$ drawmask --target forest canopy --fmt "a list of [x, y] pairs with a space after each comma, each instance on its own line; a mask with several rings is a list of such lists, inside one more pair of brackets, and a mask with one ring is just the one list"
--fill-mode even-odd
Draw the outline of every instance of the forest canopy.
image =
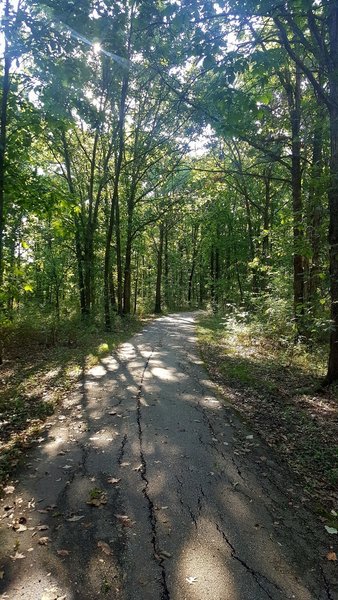
[[270, 334], [314, 344], [330, 342], [326, 384], [338, 379], [338, 0], [279, 2], [275, 1], [129, 0], [36, 1], [4, 0], [1, 11], [0, 260], [1, 353], [5, 356], [8, 332], [23, 322], [56, 329], [73, 320], [99, 324], [112, 331], [117, 321], [130, 315], [184, 308], [208, 307], [223, 314], [237, 307], [261, 320]]

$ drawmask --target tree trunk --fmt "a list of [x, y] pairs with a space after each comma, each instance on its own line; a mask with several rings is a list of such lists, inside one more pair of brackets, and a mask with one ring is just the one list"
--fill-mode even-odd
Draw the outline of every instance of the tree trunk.
[[139, 270], [139, 259], [137, 256], [136, 267], [135, 285], [134, 290], [134, 301], [133, 314], [135, 315], [137, 310], [137, 306], [138, 290]]
[[304, 270], [302, 253], [301, 253], [303, 238], [303, 216], [302, 193], [301, 170], [301, 152], [300, 129], [300, 105], [301, 73], [298, 65], [296, 68], [296, 76], [293, 105], [291, 109], [292, 151], [291, 168], [292, 190], [293, 222], [293, 233], [294, 245], [293, 268], [294, 310], [294, 316], [298, 331], [301, 331], [301, 321], [304, 314]]
[[1, 104], [0, 127], [0, 288], [2, 287], [3, 281], [3, 246], [4, 224], [5, 184], [5, 171], [6, 167], [5, 163], [5, 159], [7, 140], [8, 103], [10, 88], [10, 73], [11, 59], [9, 47], [9, 38], [10, 32], [9, 17], [10, 7], [9, 0], [6, 0], [4, 11], [4, 67], [2, 81], [2, 95]]
[[328, 383], [338, 379], [338, 6], [335, 2], [329, 14], [330, 46], [333, 65], [329, 74], [330, 92], [330, 105], [329, 109], [330, 125], [330, 183], [328, 195], [329, 203], [329, 216], [330, 220], [329, 231], [330, 261], [330, 277], [331, 309], [332, 329], [330, 339], [330, 347], [327, 376], [325, 381]]
[[131, 311], [131, 268], [132, 246], [132, 225], [133, 209], [129, 206], [128, 213], [127, 236], [125, 258], [124, 277], [123, 300], [123, 314], [129, 315]]
[[119, 122], [118, 133], [119, 137], [118, 152], [115, 167], [113, 192], [111, 202], [108, 228], [106, 239], [104, 265], [104, 312], [105, 326], [108, 332], [111, 328], [110, 293], [111, 259], [111, 245], [114, 228], [115, 226], [116, 240], [117, 284], [118, 313], [122, 315], [122, 271], [121, 248], [120, 220], [119, 207], [119, 181], [121, 172], [124, 149], [124, 129], [126, 105], [126, 101], [128, 90], [129, 78], [127, 74], [124, 78], [122, 83], [119, 116]]
[[307, 293], [307, 301], [313, 315], [315, 315], [317, 310], [320, 268], [321, 225], [323, 213], [322, 202], [322, 193], [321, 186], [318, 185], [321, 178], [323, 167], [322, 151], [323, 147], [323, 130], [324, 118], [322, 102], [318, 107], [313, 136], [312, 163], [312, 169], [309, 193], [309, 219], [308, 223], [309, 229], [309, 237], [311, 248], [311, 263], [309, 269], [309, 277]]
[[155, 314], [161, 313], [162, 306], [161, 297], [162, 272], [163, 260], [164, 233], [164, 226], [162, 223], [160, 226], [160, 234], [159, 245], [157, 255], [157, 267], [156, 290], [155, 305], [154, 310]]

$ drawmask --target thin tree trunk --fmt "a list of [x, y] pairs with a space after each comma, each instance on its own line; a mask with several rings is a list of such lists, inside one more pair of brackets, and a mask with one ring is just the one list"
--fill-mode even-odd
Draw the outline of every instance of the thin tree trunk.
[[133, 210], [129, 204], [128, 214], [127, 235], [125, 257], [124, 277], [123, 300], [123, 313], [127, 315], [131, 313], [131, 268], [132, 246], [132, 226]]
[[135, 315], [137, 310], [137, 306], [138, 290], [139, 270], [139, 259], [137, 256], [136, 267], [135, 283], [134, 292], [134, 301], [133, 314]]
[[164, 225], [160, 223], [160, 230], [159, 228], [160, 234], [159, 243], [157, 257], [157, 270], [156, 287], [155, 306], [154, 310], [155, 314], [161, 313], [162, 307], [161, 291], [162, 281], [163, 256], [164, 236]]
[[304, 272], [303, 259], [301, 251], [303, 239], [303, 216], [302, 193], [301, 170], [301, 152], [300, 129], [300, 105], [301, 73], [298, 65], [296, 68], [296, 78], [294, 92], [294, 100], [291, 112], [292, 146], [292, 165], [291, 169], [292, 189], [293, 221], [294, 254], [293, 259], [293, 269], [294, 277], [293, 281], [294, 289], [294, 315], [298, 330], [299, 332], [301, 328], [301, 320], [304, 314]]
[[4, 224], [5, 183], [5, 168], [6, 170], [5, 158], [7, 142], [8, 101], [10, 89], [10, 68], [12, 60], [10, 55], [9, 42], [10, 27], [9, 22], [10, 5], [9, 0], [6, 0], [4, 11], [4, 68], [2, 80], [2, 95], [1, 104], [0, 127], [0, 287], [2, 287], [3, 281], [3, 246]]
[[316, 313], [318, 298], [318, 293], [320, 269], [321, 223], [323, 214], [321, 194], [322, 194], [319, 184], [322, 173], [323, 165], [322, 153], [323, 145], [323, 132], [324, 116], [322, 102], [318, 107], [313, 136], [312, 169], [309, 196], [309, 237], [312, 251], [311, 262], [309, 269], [309, 277], [307, 298], [312, 314]]
[[330, 45], [332, 64], [329, 74], [330, 92], [330, 105], [329, 109], [330, 125], [330, 184], [328, 196], [329, 202], [329, 215], [330, 219], [329, 230], [330, 260], [330, 281], [331, 303], [331, 311], [332, 327], [330, 339], [330, 347], [327, 376], [325, 381], [328, 383], [338, 379], [338, 80], [337, 76], [338, 68], [338, 2], [333, 2], [329, 12], [329, 25]]

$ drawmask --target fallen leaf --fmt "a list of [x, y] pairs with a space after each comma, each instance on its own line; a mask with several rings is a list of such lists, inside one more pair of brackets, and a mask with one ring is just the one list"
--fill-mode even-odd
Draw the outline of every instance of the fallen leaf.
[[57, 550], [57, 554], [60, 556], [67, 556], [69, 555], [69, 551], [65, 549], [59, 549], [61, 550]]
[[124, 527], [133, 527], [134, 523], [130, 518], [128, 515], [124, 515], [117, 514], [113, 515], [119, 520]]
[[17, 560], [26, 558], [26, 556], [18, 552], [16, 552], [15, 555], [10, 555], [10, 558], [12, 558], [12, 560]]
[[330, 527], [325, 525], [325, 530], [326, 528], [327, 533], [332, 534], [337, 534], [338, 532], [336, 528]]
[[197, 577], [187, 577], [186, 580], [189, 584], [192, 584], [196, 582], [197, 581]]
[[111, 555], [111, 549], [109, 545], [105, 542], [103, 541], [99, 541], [98, 540], [97, 545], [101, 550], [103, 552], [107, 555]]
[[122, 467], [130, 466], [130, 462], [124, 461], [126, 462], [123, 462], [119, 465]]
[[39, 546], [40, 545], [44, 545], [42, 546], [48, 545], [49, 539], [50, 538], [46, 536], [44, 537], [40, 537], [38, 541]]
[[161, 556], [167, 558], [171, 558], [172, 556], [172, 554], [164, 550], [163, 549], [160, 553]]
[[27, 526], [26, 526], [23, 524], [17, 523], [19, 522], [14, 522], [12, 526], [12, 529], [18, 533], [19, 533], [23, 532], [27, 530]]
[[337, 561], [337, 556], [333, 549], [329, 549], [331, 550], [327, 553], [326, 557], [328, 561]]
[[84, 515], [73, 515], [73, 516], [67, 519], [66, 520], [66, 521], [71, 522], [76, 522], [84, 518]]
[[40, 531], [48, 530], [49, 528], [49, 526], [47, 525], [41, 525], [37, 527], [37, 530]]
[[121, 480], [121, 478], [116, 478], [112, 477], [108, 479], [108, 483], [114, 484], [118, 484]]
[[62, 469], [67, 470], [72, 468], [72, 465], [64, 465], [62, 468]]

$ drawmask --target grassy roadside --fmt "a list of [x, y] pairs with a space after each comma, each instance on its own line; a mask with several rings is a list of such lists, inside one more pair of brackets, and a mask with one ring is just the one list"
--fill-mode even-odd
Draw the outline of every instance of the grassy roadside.
[[[311, 352], [303, 346], [282, 344], [272, 340], [255, 328], [232, 317], [204, 316], [199, 319], [198, 332], [201, 354], [212, 379], [221, 386], [227, 398], [237, 411], [249, 421], [252, 429], [264, 439], [289, 466], [315, 500], [319, 510], [328, 515], [332, 509], [338, 512], [338, 408], [337, 389], [331, 389], [323, 393], [318, 393], [318, 385], [325, 372], [326, 352]], [[331, 515], [332, 526], [338, 526], [337, 516]]]
[[79, 325], [72, 331], [71, 343], [65, 338], [50, 345], [36, 343], [36, 339], [22, 338], [10, 349], [4, 362], [0, 367], [0, 490], [20, 461], [24, 452], [28, 449], [39, 435], [42, 426], [47, 417], [52, 414], [56, 407], [71, 390], [73, 385], [85, 372], [89, 367], [97, 363], [100, 358], [110, 353], [119, 345], [141, 329], [143, 322], [133, 318], [125, 318], [117, 323], [113, 333], [107, 333], [94, 328], [90, 329]]

